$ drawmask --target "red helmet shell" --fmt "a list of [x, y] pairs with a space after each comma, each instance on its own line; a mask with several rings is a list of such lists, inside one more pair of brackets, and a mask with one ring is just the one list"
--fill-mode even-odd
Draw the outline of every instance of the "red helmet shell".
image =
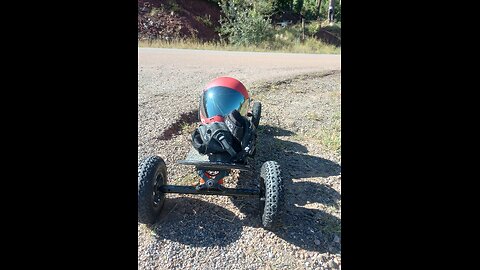
[[[233, 90], [239, 93], [243, 96], [244, 100], [248, 101], [247, 106], [249, 105], [249, 101], [250, 97], [248, 92], [245, 86], [238, 80], [234, 78], [228, 77], [219, 77], [209, 82], [203, 91], [202, 95], [202, 99], [200, 103], [200, 118], [202, 123], [207, 124], [213, 122], [224, 122], [224, 117], [220, 115], [214, 115], [210, 117], [207, 117], [205, 110], [203, 106], [202, 101], [207, 91], [215, 88], [215, 90], [222, 89], [225, 91], [231, 91]], [[242, 97], [240, 95], [236, 94], [236, 96]]]
[[204, 90], [205, 91], [213, 87], [217, 86], [221, 86], [230, 88], [235, 90], [241, 93], [247, 99], [249, 99], [249, 94], [245, 86], [238, 80], [234, 78], [228, 77], [220, 77], [213, 80], [208, 84]]

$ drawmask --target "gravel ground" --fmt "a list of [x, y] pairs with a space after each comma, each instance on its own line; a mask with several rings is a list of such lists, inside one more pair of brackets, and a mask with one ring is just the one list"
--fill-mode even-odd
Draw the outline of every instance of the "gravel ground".
[[[190, 133], [195, 127], [198, 94], [211, 79], [223, 75], [236, 77], [244, 82], [254, 99], [262, 102], [262, 118], [260, 123], [257, 155], [254, 161], [256, 172], [239, 172], [235, 170], [224, 182], [227, 187], [254, 187], [261, 164], [269, 159], [280, 162], [286, 187], [286, 204], [282, 224], [277, 230], [269, 231], [262, 228], [258, 203], [255, 199], [233, 199], [229, 197], [181, 195], [169, 194], [161, 215], [153, 226], [138, 225], [138, 269], [341, 269], [341, 194], [340, 115], [340, 67], [335, 65], [311, 65], [293, 69], [287, 65], [269, 65], [228, 64], [202, 70], [202, 58], [192, 51], [195, 60], [170, 62], [160, 61], [155, 65], [150, 57], [144, 61], [139, 49], [138, 94], [138, 159], [151, 155], [159, 155], [166, 161], [169, 180], [171, 184], [193, 184], [197, 179], [193, 167], [174, 164], [178, 160], [183, 159], [190, 147]], [[252, 54], [258, 58], [263, 54]]]

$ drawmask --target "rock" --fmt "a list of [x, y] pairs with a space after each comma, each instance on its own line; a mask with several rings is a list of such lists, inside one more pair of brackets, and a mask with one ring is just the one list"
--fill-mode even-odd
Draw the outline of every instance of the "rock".
[[335, 234], [334, 239], [333, 241], [337, 243], [340, 243], [340, 238], [336, 235]]
[[320, 240], [316, 239], [314, 241], [315, 245], [317, 245], [317, 246], [321, 244]]

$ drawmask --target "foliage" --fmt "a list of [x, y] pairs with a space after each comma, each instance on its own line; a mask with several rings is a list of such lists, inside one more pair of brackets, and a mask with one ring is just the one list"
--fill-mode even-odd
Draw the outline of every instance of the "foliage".
[[293, 11], [297, 13], [301, 13], [302, 11], [304, 0], [293, 0]]
[[253, 9], [263, 16], [268, 17], [272, 16], [274, 12], [274, 8], [273, 1], [263, 0], [257, 0], [252, 2], [253, 6]]
[[[329, 0], [322, 0], [321, 5], [320, 11], [322, 19], [323, 18], [328, 18]], [[340, 1], [338, 0], [336, 0], [334, 6], [334, 20], [338, 22], [341, 21], [341, 8]]]
[[314, 21], [316, 22], [312, 22], [306, 25], [306, 34], [311, 36], [312, 35], [316, 34], [321, 28], [321, 24], [322, 23]]
[[280, 36], [274, 40], [269, 42], [264, 42], [258, 45], [244, 46], [229, 44], [222, 42], [208, 42], [192, 39], [187, 40], [185, 39], [180, 39], [168, 41], [159, 39], [157, 40], [147, 40], [139, 41], [138, 46], [141, 47], [152, 47], [171, 48], [190, 49], [213, 50], [240, 51], [272, 52], [270, 51], [290, 53], [311, 53], [334, 54], [341, 54], [341, 48], [336, 48], [335, 46], [326, 44], [316, 38], [307, 37], [305, 41], [301, 42], [298, 38], [294, 38], [290, 34], [286, 33], [286, 35]]
[[[317, 0], [304, 0], [302, 8], [302, 13], [305, 17], [307, 20], [311, 20], [316, 19], [319, 17], [319, 10], [317, 6]], [[324, 1], [326, 0], [321, 0]]]
[[213, 23], [209, 14], [205, 14], [204, 16], [195, 16], [196, 19], [203, 24], [208, 27], [212, 27], [213, 25]]
[[[321, 0], [320, 7], [318, 7], [317, 0], [294, 0], [293, 3], [294, 8], [293, 9], [295, 12], [303, 14], [307, 20], [315, 20], [317, 19], [324, 20], [328, 18], [328, 14], [329, 0]], [[337, 22], [341, 21], [341, 8], [340, 1], [336, 0], [334, 8], [334, 17]]]
[[231, 44], [245, 46], [256, 45], [269, 40], [273, 37], [273, 30], [271, 20], [267, 18], [271, 11], [271, 6], [267, 3], [261, 3], [266, 1], [255, 1], [255, 2], [244, 0], [220, 0], [219, 3], [221, 9], [224, 15], [220, 20], [221, 25], [220, 32], [221, 36], [226, 36]]
[[285, 11], [289, 11], [292, 9], [293, 1], [294, 0], [271, 0], [274, 11], [278, 12]]

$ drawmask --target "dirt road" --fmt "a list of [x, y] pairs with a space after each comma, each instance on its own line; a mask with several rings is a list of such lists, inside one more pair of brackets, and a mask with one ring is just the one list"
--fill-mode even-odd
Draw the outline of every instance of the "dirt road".
[[[272, 76], [271, 70], [280, 70], [287, 71], [289, 75], [300, 72], [311, 70], [336, 70], [340, 69], [340, 55], [304, 54], [281, 53], [245, 52], [223, 51], [194, 50], [176, 49], [145, 48], [138, 48], [139, 62], [139, 66], [161, 66], [165, 64], [175, 66], [200, 67], [210, 66], [215, 69], [224, 69], [225, 72], [234, 72], [241, 68], [242, 74], [235, 74], [244, 78], [255, 76], [251, 74], [256, 74], [255, 79], [261, 78], [263, 74], [257, 74], [261, 71], [266, 72], [265, 76]], [[256, 72], [248, 72], [253, 66]], [[245, 71], [250, 74], [244, 74]]]
[[188, 152], [190, 133], [195, 127], [198, 98], [204, 86], [212, 79], [219, 76], [231, 76], [243, 81], [253, 98], [262, 102], [263, 108], [259, 131], [259, 140], [254, 173], [235, 173], [224, 181], [226, 186], [252, 187], [261, 164], [267, 160], [277, 160], [282, 167], [287, 193], [284, 221], [282, 227], [273, 232], [265, 230], [261, 227], [257, 202], [251, 199], [242, 200], [225, 197], [205, 196], [169, 195], [162, 214], [153, 228], [138, 224], [138, 269], [339, 269], [341, 264], [340, 225], [341, 216], [340, 93], [340, 55], [322, 55], [234, 52], [138, 48], [138, 159], [151, 155], [159, 155], [166, 160], [169, 181], [174, 184], [192, 184], [196, 179], [194, 168], [174, 164]]

